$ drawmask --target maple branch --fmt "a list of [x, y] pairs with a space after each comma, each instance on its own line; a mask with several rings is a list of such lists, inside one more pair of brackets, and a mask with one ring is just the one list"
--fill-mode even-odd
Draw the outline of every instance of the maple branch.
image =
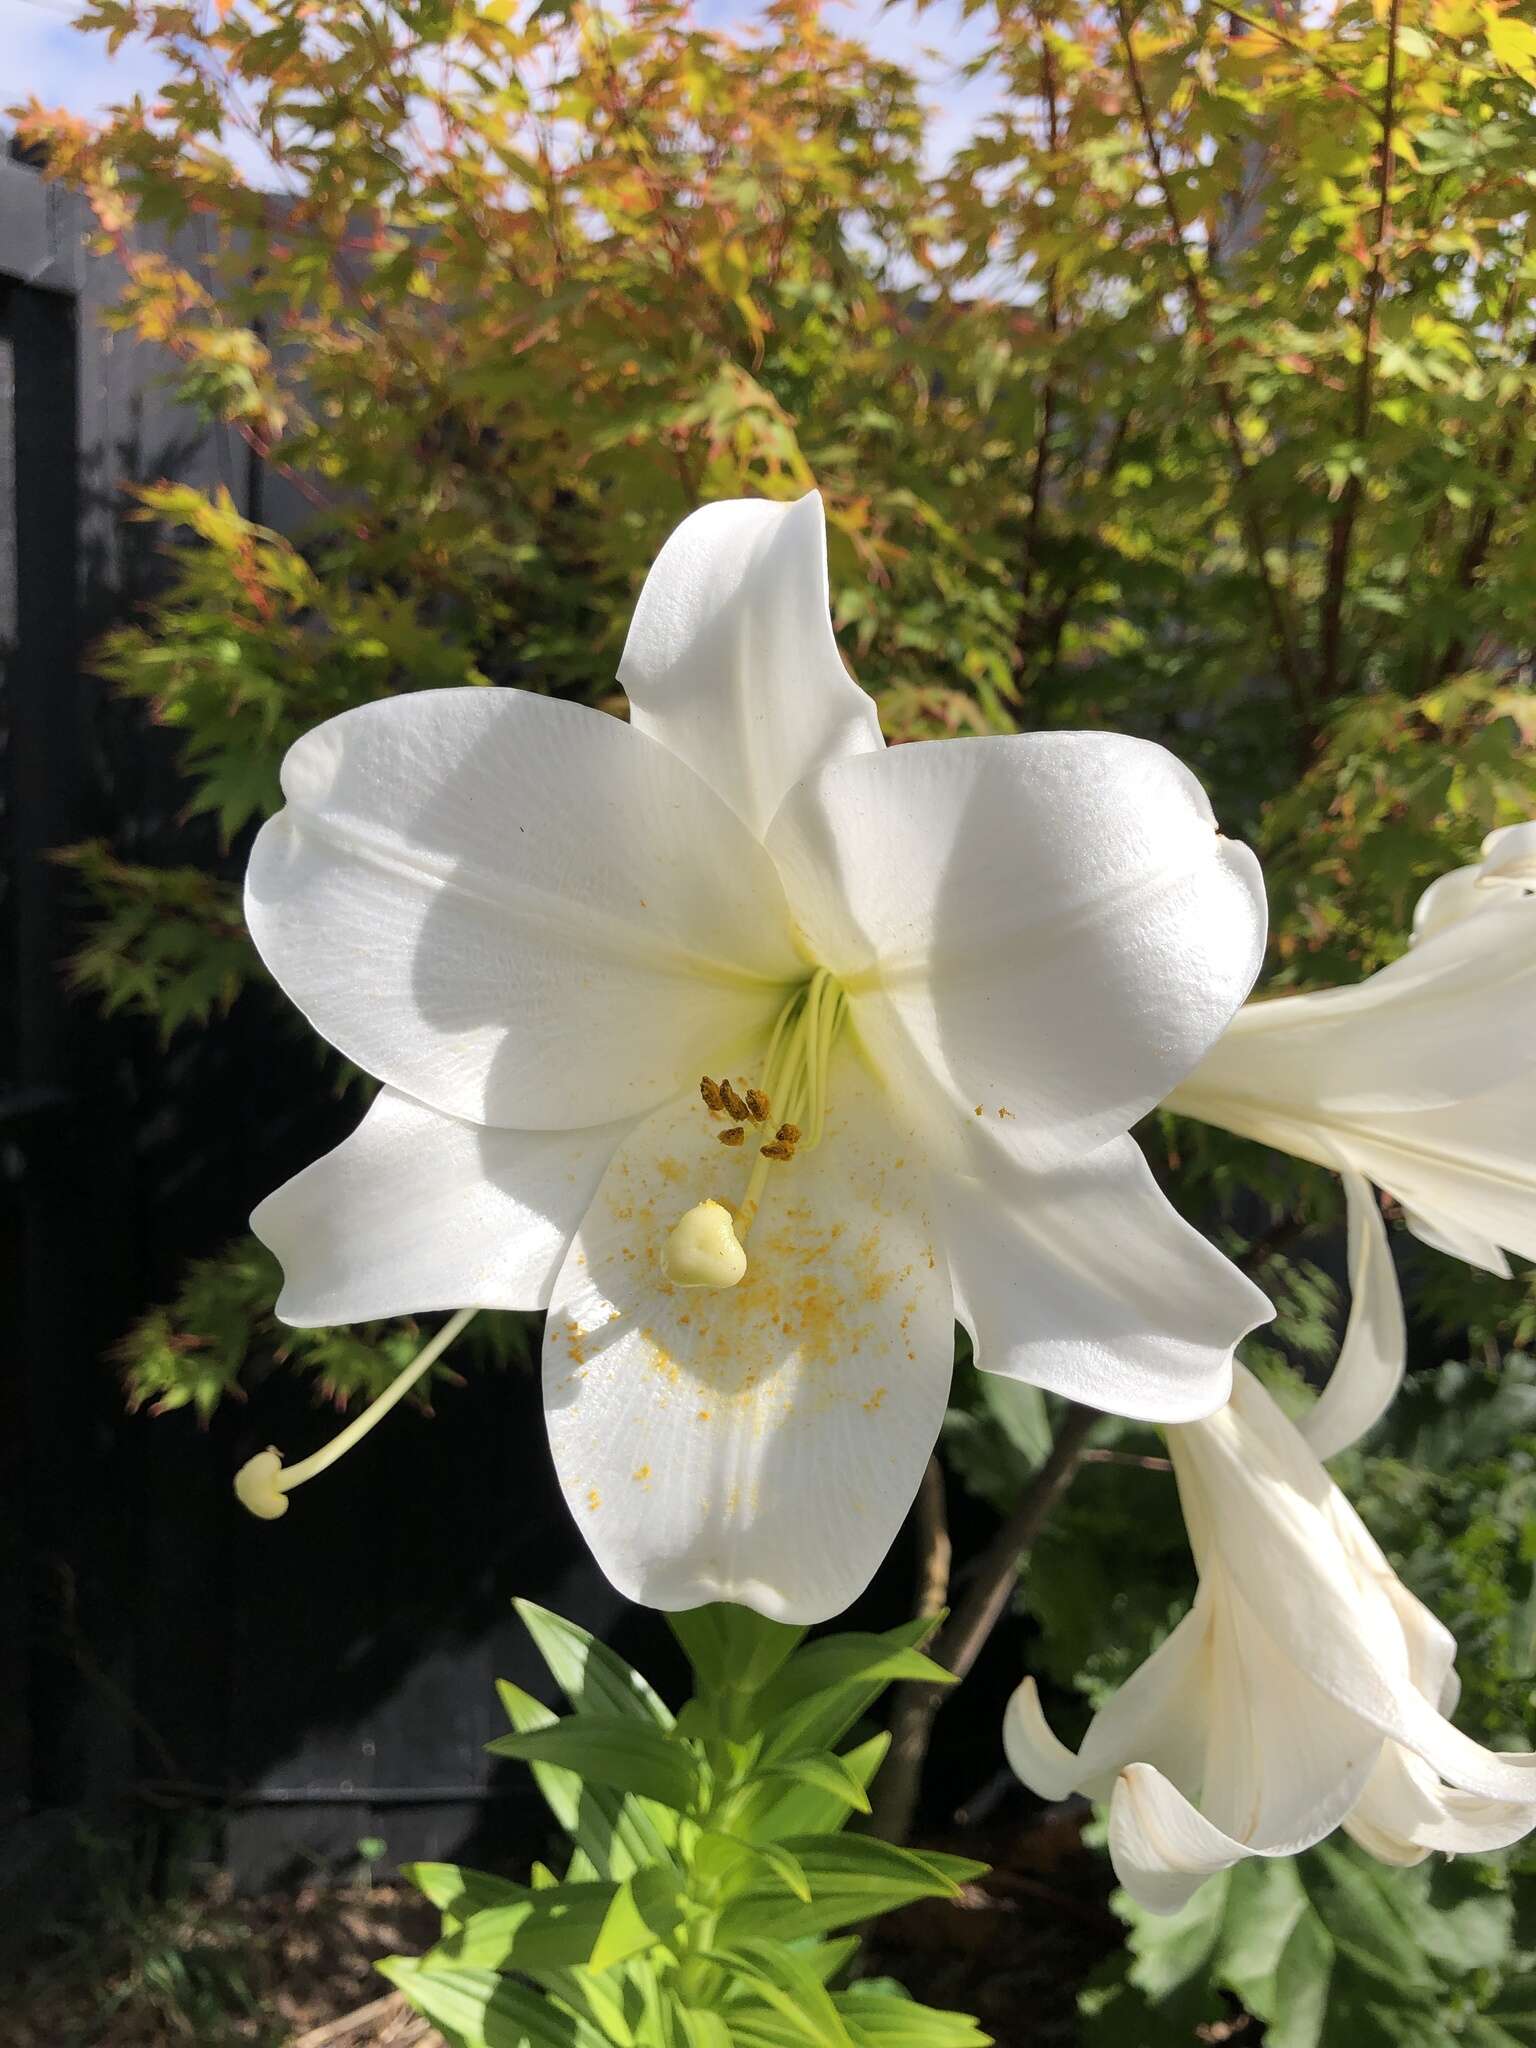
[[1384, 285], [1387, 249], [1392, 225], [1391, 188], [1395, 162], [1394, 141], [1398, 68], [1397, 34], [1402, 0], [1389, 0], [1386, 63], [1377, 164], [1377, 194], [1375, 235], [1360, 308], [1360, 361], [1356, 378], [1352, 428], [1354, 460], [1332, 522], [1320, 626], [1321, 691], [1326, 698], [1338, 690], [1342, 657], [1342, 623], [1351, 549], [1363, 491], [1361, 468], [1372, 412], [1378, 306]]
[[1261, 585], [1278, 662], [1305, 737], [1310, 733], [1311, 719], [1307, 681], [1281, 593], [1268, 564], [1266, 535], [1253, 495], [1251, 470], [1246, 454], [1234, 391], [1219, 362], [1220, 350], [1203, 279], [1189, 247], [1185, 228], [1156, 128], [1123, 0], [1116, 0], [1115, 21], [1146, 150], [1167, 217], [1191, 309], [1196, 337], [1207, 354], [1211, 383], [1217, 398], [1233, 479], [1235, 504], [1252, 567]]

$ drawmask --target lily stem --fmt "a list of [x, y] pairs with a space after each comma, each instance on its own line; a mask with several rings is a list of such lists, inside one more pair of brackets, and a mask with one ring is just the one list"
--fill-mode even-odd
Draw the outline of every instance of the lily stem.
[[[975, 1569], [969, 1591], [925, 1654], [963, 1681], [1010, 1602], [1022, 1564], [1081, 1466], [1089, 1437], [1100, 1418], [1097, 1411], [1072, 1406], [1064, 1418], [1046, 1460], [1032, 1478]], [[953, 1687], [913, 1681], [897, 1689], [891, 1724], [891, 1748], [874, 1786], [870, 1830], [895, 1843], [906, 1841], [915, 1815], [923, 1769], [938, 1711]], [[927, 1537], [923, 1588], [926, 1597], [937, 1541], [949, 1545], [947, 1529], [931, 1520], [932, 1500], [920, 1494]]]
[[284, 1467], [278, 1484], [286, 1492], [319, 1474], [344, 1455], [388, 1413], [447, 1350], [478, 1311], [471, 1307], [456, 1312], [414, 1359], [368, 1407], [318, 1451], [293, 1465]]

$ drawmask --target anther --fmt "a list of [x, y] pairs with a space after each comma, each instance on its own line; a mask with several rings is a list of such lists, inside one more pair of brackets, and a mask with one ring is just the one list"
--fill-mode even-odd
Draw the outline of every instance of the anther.
[[719, 1142], [728, 1147], [740, 1147], [744, 1141], [744, 1131], [742, 1127], [737, 1126], [725, 1130], [719, 1133]]
[[760, 1145], [759, 1151], [764, 1157], [781, 1162], [793, 1158], [795, 1146], [779, 1139]]
[[770, 1114], [770, 1105], [768, 1097], [759, 1090], [750, 1088], [745, 1093], [745, 1102], [750, 1119], [757, 1123], [766, 1123]]
[[740, 1097], [727, 1079], [722, 1079], [719, 1090], [724, 1107], [734, 1120], [743, 1123], [752, 1120], [748, 1104]]
[[724, 1105], [720, 1089], [714, 1081], [706, 1075], [700, 1080], [700, 1092], [706, 1107], [710, 1113], [715, 1115], [723, 1113]]
[[799, 1144], [802, 1138], [802, 1131], [796, 1124], [786, 1122], [779, 1125], [774, 1137], [778, 1142], [787, 1144], [793, 1147]]

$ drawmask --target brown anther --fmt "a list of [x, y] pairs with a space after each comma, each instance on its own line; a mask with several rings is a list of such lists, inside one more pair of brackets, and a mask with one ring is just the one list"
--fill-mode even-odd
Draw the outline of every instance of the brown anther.
[[764, 1123], [768, 1120], [770, 1113], [770, 1105], [768, 1097], [759, 1090], [749, 1088], [746, 1092], [745, 1101], [748, 1114], [753, 1122]]
[[733, 1119], [743, 1123], [752, 1120], [747, 1103], [740, 1097], [727, 1079], [722, 1079], [719, 1090], [724, 1107]]
[[773, 1160], [786, 1161], [794, 1157], [795, 1148], [792, 1144], [777, 1139], [759, 1146], [760, 1151], [763, 1156]]
[[720, 1088], [707, 1074], [700, 1080], [700, 1093], [707, 1109], [713, 1116], [723, 1113], [724, 1105]]
[[719, 1142], [729, 1147], [740, 1147], [744, 1141], [744, 1130], [738, 1126], [719, 1132]]
[[780, 1124], [775, 1134], [777, 1141], [795, 1147], [801, 1141], [802, 1133], [800, 1127], [788, 1122]]

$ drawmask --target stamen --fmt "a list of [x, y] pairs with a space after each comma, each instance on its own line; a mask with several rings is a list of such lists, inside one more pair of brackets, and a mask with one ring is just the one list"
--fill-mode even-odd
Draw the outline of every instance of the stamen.
[[273, 1446], [249, 1459], [236, 1475], [233, 1486], [242, 1504], [260, 1519], [277, 1519], [288, 1511], [287, 1494], [338, 1461], [390, 1411], [445, 1352], [478, 1311], [468, 1307], [457, 1312], [375, 1400], [325, 1446], [293, 1466], [284, 1469], [280, 1453]]
[[[768, 1124], [775, 1101], [784, 1113], [772, 1140], [759, 1145], [747, 1187], [733, 1219], [723, 1204], [710, 1200], [694, 1206], [674, 1228], [662, 1257], [663, 1268], [676, 1285], [726, 1287], [736, 1285], [746, 1270], [744, 1247], [774, 1165], [790, 1163], [799, 1152], [813, 1150], [822, 1138], [826, 1119], [828, 1076], [834, 1047], [849, 1010], [845, 993], [827, 970], [819, 969], [782, 1005], [770, 1038], [761, 1084], [739, 1094], [728, 1078], [701, 1080], [701, 1095], [711, 1114], [729, 1113], [734, 1127], [718, 1133], [721, 1144], [734, 1149], [745, 1144], [745, 1124]], [[731, 1245], [742, 1254], [739, 1269]]]

